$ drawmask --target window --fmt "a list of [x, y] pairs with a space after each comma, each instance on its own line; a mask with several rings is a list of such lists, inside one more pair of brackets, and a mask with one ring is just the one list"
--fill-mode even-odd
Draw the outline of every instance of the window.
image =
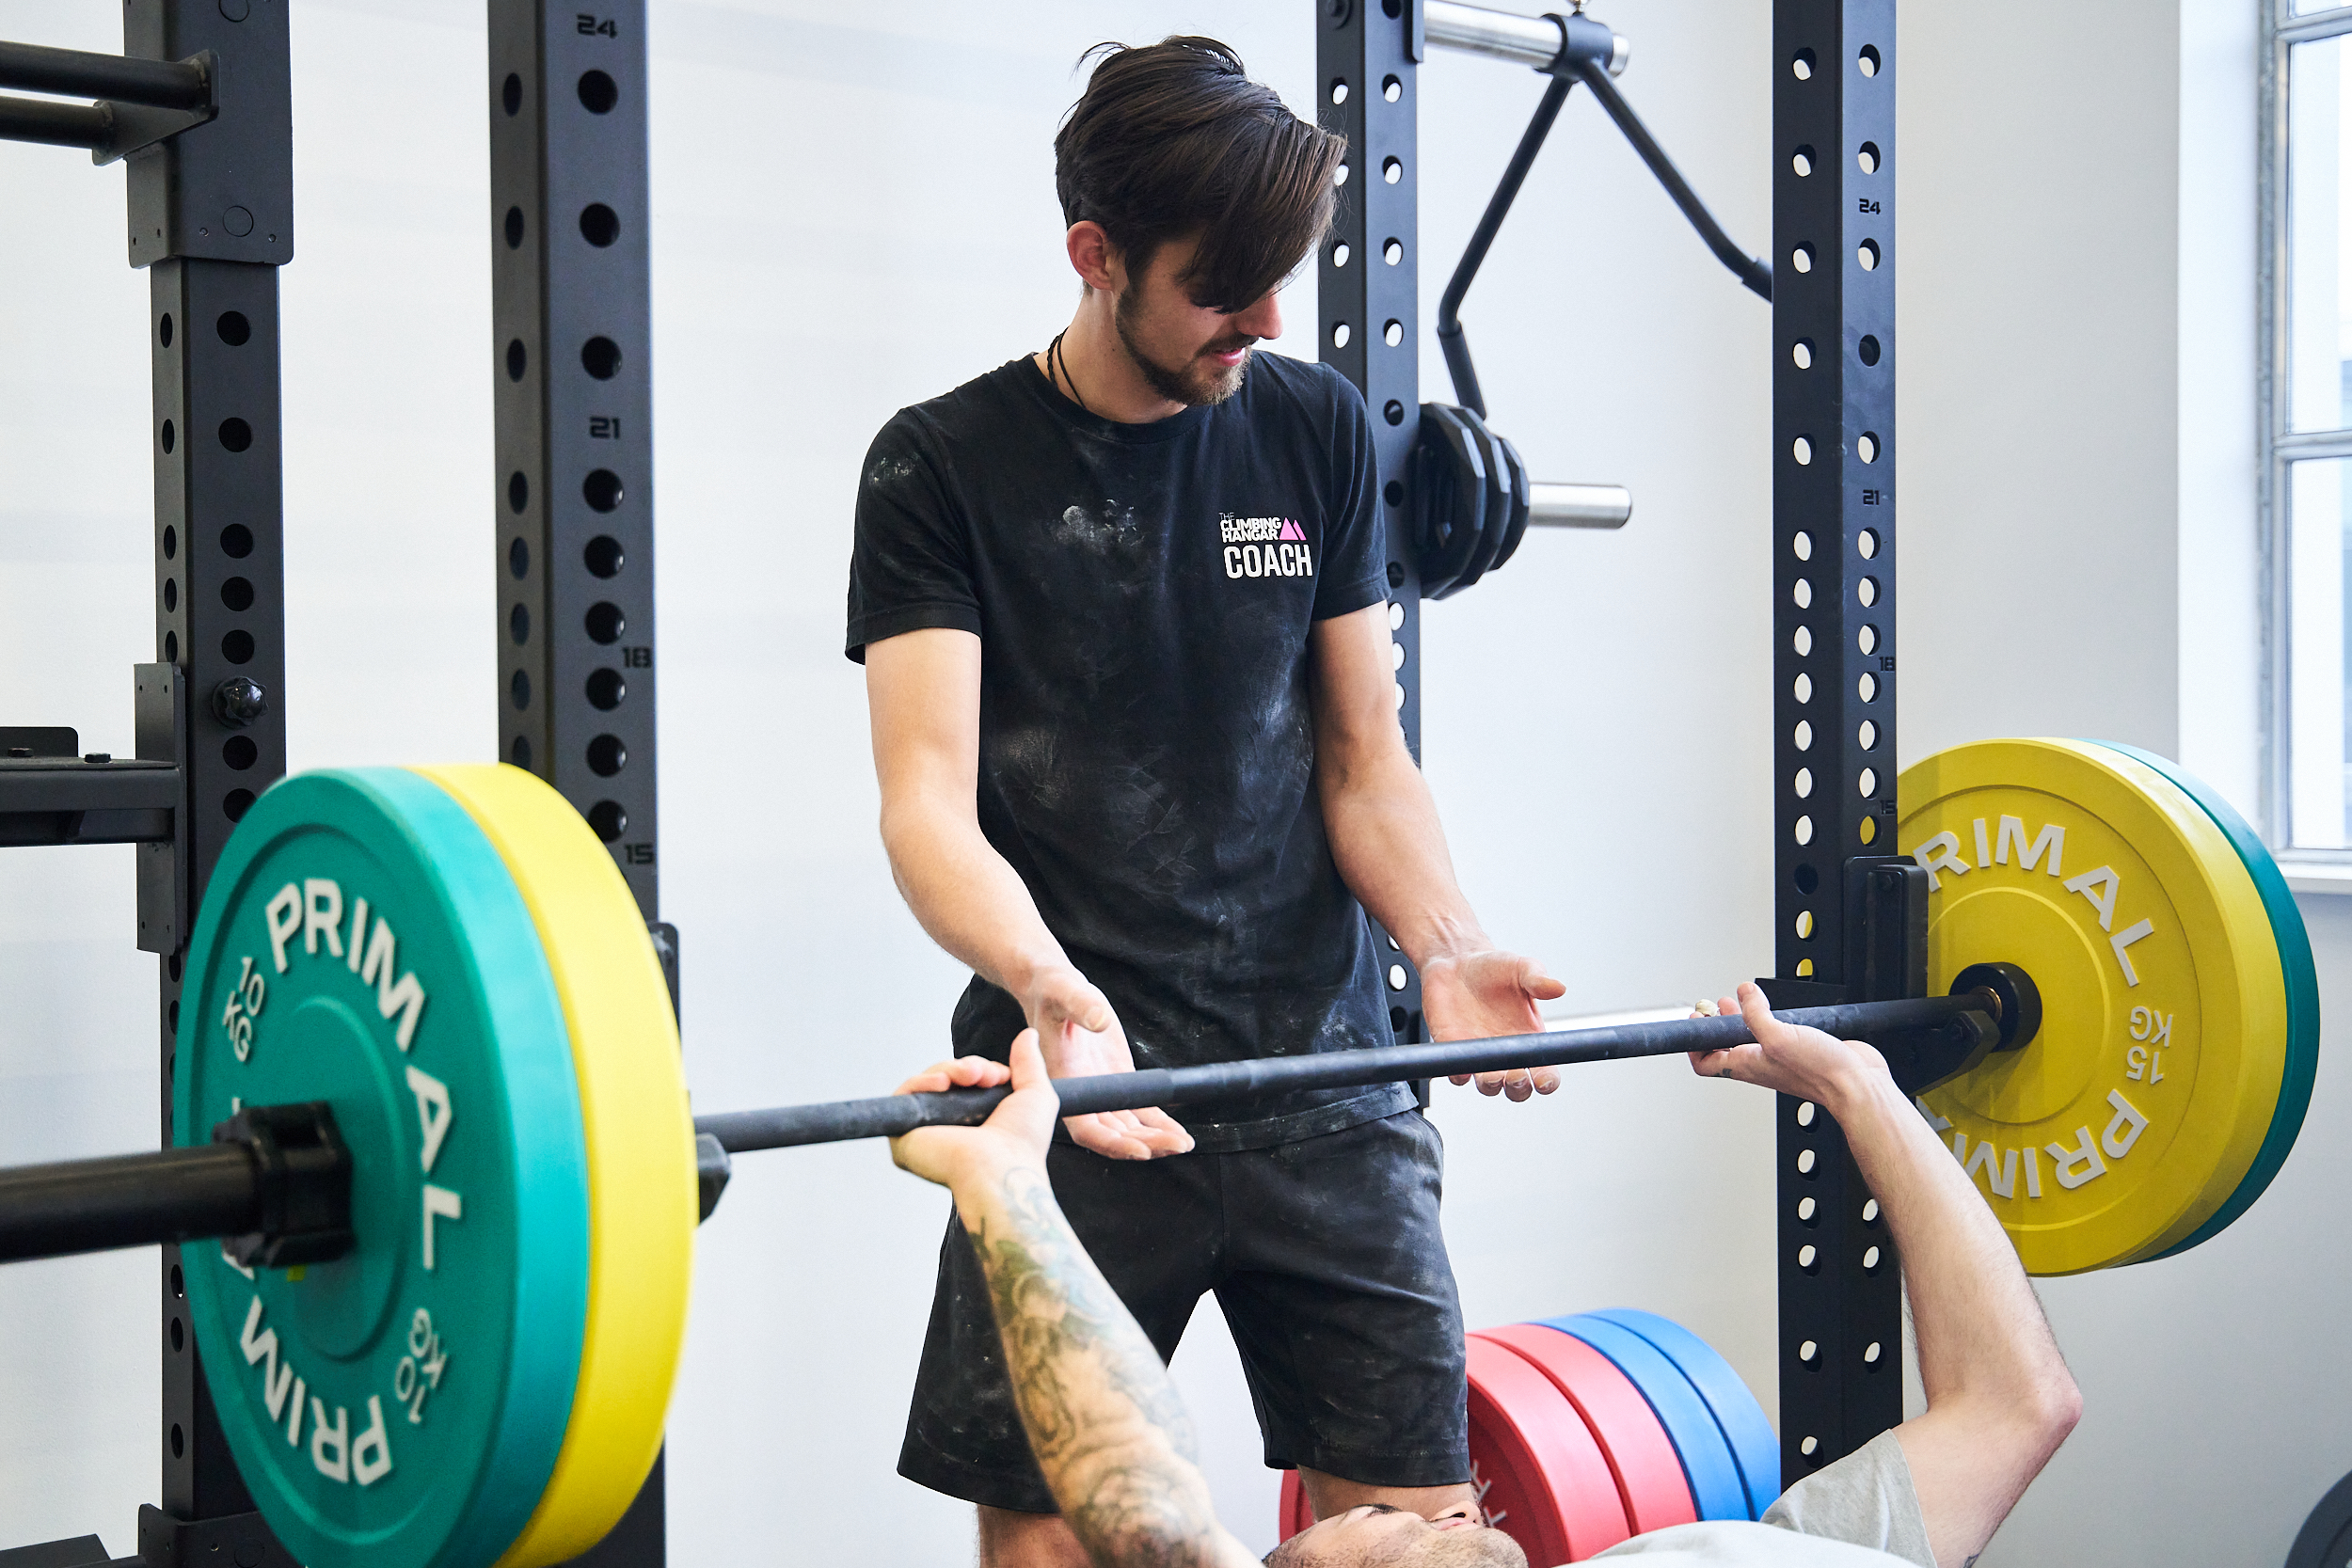
[[2284, 848], [2352, 850], [2352, 790], [2348, 790], [2352, 638], [2347, 637], [2347, 587], [2352, 584], [2352, 5], [2317, 0], [2271, 0], [2266, 16], [2263, 177], [2265, 312], [2262, 429], [2265, 444], [2265, 522], [2269, 559], [2272, 836]]

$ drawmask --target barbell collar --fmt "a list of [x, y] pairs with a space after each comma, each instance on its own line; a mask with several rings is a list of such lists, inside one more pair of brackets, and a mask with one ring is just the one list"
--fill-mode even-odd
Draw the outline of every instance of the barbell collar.
[[[1403, 1045], [1057, 1080], [1062, 1116], [1239, 1101], [1273, 1094], [1723, 1049], [1754, 1041], [1741, 1018], [1729, 1015], [1522, 1036]], [[698, 1117], [696, 1132], [712, 1136], [730, 1153], [872, 1137], [894, 1137], [927, 1125], [977, 1125], [1009, 1095], [1009, 1086], [871, 1098]], [[1935, 1030], [1972, 1015], [1988, 1034], [1999, 1030], [2001, 999], [1989, 989], [1956, 995], [1831, 1006], [1777, 1012], [1778, 1019], [1849, 1038]]]

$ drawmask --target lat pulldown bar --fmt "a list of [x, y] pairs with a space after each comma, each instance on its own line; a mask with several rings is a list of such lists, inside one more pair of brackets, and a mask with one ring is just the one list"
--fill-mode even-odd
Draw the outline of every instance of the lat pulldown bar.
[[[326, 1105], [251, 1107], [216, 1130], [209, 1147], [0, 1170], [0, 1262], [230, 1235], [240, 1262], [268, 1266], [326, 1260], [348, 1247], [351, 1163]], [[1721, 1049], [1753, 1040], [1740, 1017], [1724, 1016], [1493, 1038], [1417, 1044], [1065, 1079], [1056, 1083], [1064, 1117], [1142, 1107], [1204, 1104], [1300, 1089], [1353, 1086], [1463, 1073], [1578, 1064]], [[1841, 1037], [1880, 1039], [1899, 1085], [1914, 1094], [1978, 1064], [1989, 1051], [2020, 1049], [2039, 1027], [2040, 1001], [2029, 976], [2008, 965], [1979, 965], [1963, 973], [1954, 994], [1791, 1010], [1775, 1016]], [[726, 1153], [898, 1135], [923, 1126], [977, 1125], [1011, 1092], [999, 1087], [883, 1097], [711, 1115], [694, 1122], [703, 1151], [706, 1217], [723, 1185]]]

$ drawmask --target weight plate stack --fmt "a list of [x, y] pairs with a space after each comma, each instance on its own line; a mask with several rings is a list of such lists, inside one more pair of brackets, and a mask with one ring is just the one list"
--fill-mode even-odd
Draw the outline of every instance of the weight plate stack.
[[2261, 1196], [2284, 1162], [2299, 1132], [2309, 1106], [2320, 1041], [2319, 990], [2309, 936], [2293, 893], [2260, 836], [2217, 791], [2158, 754], [2117, 742], [2091, 742], [2144, 763], [2189, 795], [2223, 832], [2253, 879], [2269, 919], [2285, 977], [2288, 1019], [2285, 1060], [2279, 1101], [2251, 1166], [2214, 1215], [2184, 1240], [2155, 1256], [2168, 1258], [2201, 1243], [2234, 1221]]
[[182, 1267], [191, 1323], [238, 1469], [278, 1536], [299, 1560], [395, 1568], [477, 1568], [501, 1557], [523, 1528], [556, 1465], [573, 1407], [587, 1314], [592, 1242], [587, 1156], [564, 1006], [516, 882], [474, 821], [441, 789], [405, 769], [375, 768], [295, 776], [263, 793], [228, 845], [211, 881], [189, 951], [176, 1047], [174, 1141], [195, 1146], [242, 1106], [325, 1101], [352, 1156], [351, 1249], [331, 1262], [246, 1271], [215, 1244], [189, 1244]]
[[1901, 775], [1899, 845], [1930, 872], [1929, 990], [1947, 990], [1960, 969], [1977, 961], [2011, 961], [2035, 977], [2043, 1017], [2035, 1039], [1921, 1097], [2035, 1275], [2067, 1274], [2158, 1256], [2185, 1243], [2219, 1212], [2248, 1176], [2278, 1118], [2289, 1053], [2289, 998], [2279, 934], [2249, 866], [2209, 812], [2163, 773], [2115, 750], [2084, 742], [2042, 739], [1975, 742], [1928, 758]]
[[610, 852], [568, 802], [536, 776], [508, 766], [449, 766], [420, 770], [469, 812], [506, 864], [533, 922], [567, 1022], [586, 1153], [592, 1243], [590, 1282], [577, 1384], [559, 1459], [528, 1525], [501, 1560], [501, 1568], [523, 1568], [572, 1559], [604, 1537], [635, 1497], [657, 1457], [685, 1328], [698, 1202], [691, 1121], [673, 1007], [644, 919]]
[[1654, 1346], [1682, 1372], [1708, 1408], [1739, 1467], [1752, 1517], [1759, 1518], [1780, 1494], [1779, 1440], [1758, 1401], [1724, 1358], [1692, 1332], [1657, 1314], [1632, 1309], [1609, 1309], [1591, 1314], [1634, 1332]]
[[1654, 1412], [1634, 1385], [1605, 1357], [1580, 1339], [1541, 1324], [1515, 1324], [1476, 1331], [1473, 1336], [1506, 1347], [1531, 1362], [1551, 1381], [1581, 1415], [1611, 1466], [1630, 1529], [1635, 1535], [1694, 1521], [1698, 1516], [1677, 1454]]
[[1639, 1390], [1673, 1443], [1701, 1520], [1753, 1519], [1762, 1510], [1751, 1510], [1748, 1492], [1731, 1448], [1706, 1400], [1676, 1364], [1641, 1335], [1595, 1313], [1543, 1320], [1540, 1326], [1576, 1338], [1610, 1360]]

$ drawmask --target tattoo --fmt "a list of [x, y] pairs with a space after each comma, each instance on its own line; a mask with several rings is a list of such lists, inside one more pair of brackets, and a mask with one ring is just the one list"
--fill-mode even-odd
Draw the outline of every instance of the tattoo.
[[1073, 1529], [1094, 1563], [1179, 1568], [1219, 1560], [1219, 1528], [1200, 1472], [1192, 1424], [1156, 1352], [1071, 1235], [1040, 1172], [1015, 1171], [999, 1191], [1006, 1218], [1001, 1233], [984, 1220], [970, 1235], [984, 1270], [1016, 1400], [1034, 1451]]

